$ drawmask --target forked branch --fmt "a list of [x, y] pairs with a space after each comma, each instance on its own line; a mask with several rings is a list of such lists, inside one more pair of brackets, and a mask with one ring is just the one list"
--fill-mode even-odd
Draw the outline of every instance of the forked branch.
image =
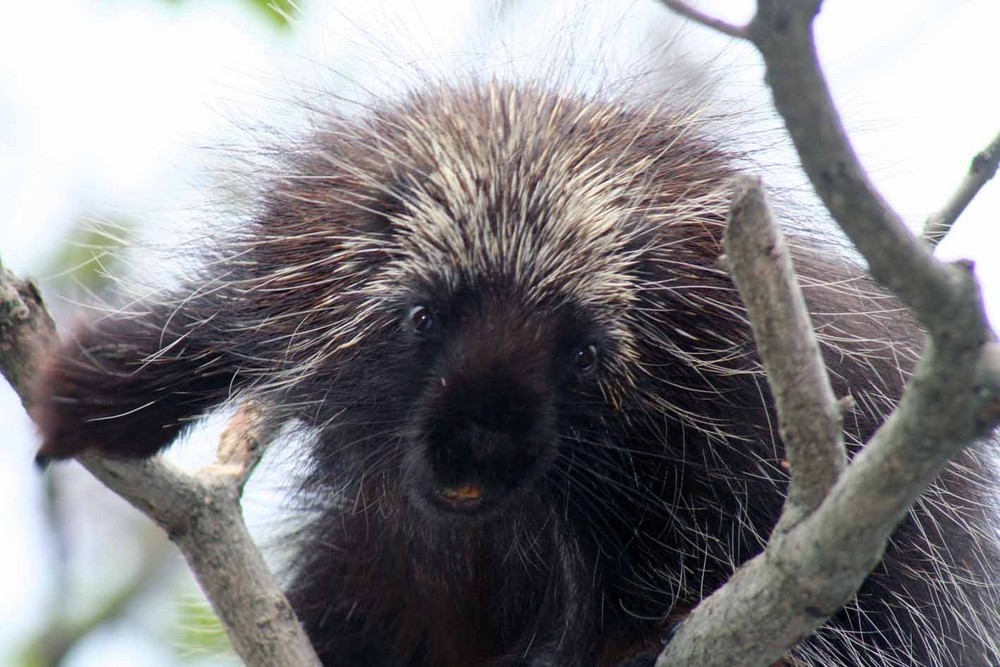
[[[137, 461], [109, 459], [89, 450], [79, 457], [80, 463], [102, 482], [160, 525], [182, 552], [245, 665], [253, 667], [319, 667], [319, 660], [280, 588], [246, 529], [239, 502], [243, 486], [276, 428], [259, 405], [246, 404], [235, 414], [221, 440], [219, 462], [191, 475], [158, 458]], [[29, 383], [46, 349], [58, 339], [54, 325], [34, 285], [0, 269], [0, 370], [30, 411]]]
[[[874, 187], [853, 150], [837, 112], [816, 55], [811, 25], [822, 3], [818, 0], [759, 0], [756, 15], [746, 27], [729, 26], [690, 8], [685, 2], [663, 1], [686, 17], [731, 36], [745, 38], [754, 43], [765, 59], [767, 83], [811, 182], [835, 220], [868, 262], [873, 277], [909, 306], [930, 335], [926, 350], [898, 407], [841, 475], [836, 455], [826, 460], [827, 474], [795, 463], [809, 458], [802, 441], [783, 432], [792, 478], [787, 505], [764, 553], [745, 564], [728, 583], [702, 602], [681, 626], [656, 663], [658, 667], [687, 666], [765, 667], [781, 659], [797, 642], [815, 630], [849, 601], [881, 556], [887, 540], [898, 521], [952, 458], [999, 423], [997, 348], [985, 317], [977, 283], [969, 265], [943, 263], [932, 256], [930, 247], [912, 233]], [[775, 360], [803, 345], [801, 338], [773, 339], [767, 321], [774, 313], [759, 310], [746, 286], [770, 281], [774, 289], [791, 278], [780, 270], [750, 279], [752, 257], [727, 249], [729, 264], [748, 306], [782, 425], [808, 422], [811, 413], [828, 414], [830, 398], [822, 393], [823, 378], [772, 373]], [[750, 219], [768, 219], [754, 188], [745, 183], [738, 190], [730, 224], [738, 230]], [[755, 241], [771, 253], [781, 243], [767, 240], [764, 229]], [[801, 403], [780, 398], [797, 390], [815, 396]]]

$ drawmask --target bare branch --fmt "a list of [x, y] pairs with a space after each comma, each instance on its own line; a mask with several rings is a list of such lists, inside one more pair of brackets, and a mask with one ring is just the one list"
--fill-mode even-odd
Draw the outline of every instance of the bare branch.
[[966, 175], [956, 192], [941, 210], [928, 217], [923, 228], [923, 238], [934, 248], [947, 234], [957, 219], [986, 183], [994, 177], [1000, 164], [1000, 133], [998, 133], [986, 148], [974, 157]]
[[[992, 404], [990, 425], [996, 423], [996, 398], [985, 404], [975, 399], [982, 387], [969, 386], [969, 369], [956, 370], [956, 355], [931, 344], [916, 371], [911, 385], [899, 407], [854, 460], [816, 511], [787, 531], [774, 531], [765, 552], [743, 566], [724, 587], [702, 602], [680, 628], [657, 662], [658, 667], [696, 664], [703, 667], [752, 667], [772, 664], [848, 602], [880, 558], [887, 539], [906, 509], [910, 507], [950, 460], [972, 440], [986, 415], [972, 412]], [[994, 354], [990, 345], [983, 354]]]
[[740, 39], [748, 39], [748, 27], [731, 24], [699, 11], [682, 0], [660, 0], [663, 4], [679, 15], [723, 34]]
[[745, 176], [737, 180], [724, 241], [729, 268], [748, 312], [756, 343], [775, 399], [781, 433], [791, 474], [787, 500], [777, 530], [787, 530], [818, 507], [847, 465], [842, 428], [842, 413], [831, 387], [805, 303], [792, 269], [792, 263], [779, 228], [773, 218], [759, 179]]
[[[785, 121], [806, 172], [831, 214], [867, 261], [872, 276], [899, 297], [929, 331], [937, 354], [949, 356], [965, 378], [972, 378], [985, 344], [992, 339], [975, 278], [965, 265], [944, 263], [934, 258], [926, 244], [911, 233], [898, 214], [889, 207], [870, 182], [846, 135], [818, 62], [812, 32], [812, 21], [822, 3], [818, 0], [759, 0], [758, 10], [750, 25], [751, 38], [763, 55], [776, 107]], [[938, 420], [949, 407], [969, 417], [971, 395], [961, 391], [946, 398], [946, 406], [936, 407]], [[946, 434], [968, 441], [983, 433], [981, 426], [955, 418]]]
[[[138, 461], [104, 458], [92, 450], [81, 455], [78, 460], [102, 482], [156, 522], [179, 547], [227, 632], [239, 657], [250, 667], [319, 667], [319, 660], [287, 601], [247, 531], [239, 503], [244, 482], [259, 458], [262, 446], [273, 434], [275, 425], [265, 418], [258, 406], [248, 406], [236, 414], [222, 446], [224, 460], [193, 477], [158, 458]], [[0, 313], [0, 370], [28, 407], [30, 403], [29, 381], [38, 364], [39, 352], [57, 339], [54, 326], [34, 285], [0, 272], [0, 294], [3, 298]]]
[[[789, 648], [819, 627], [848, 601], [880, 558], [887, 539], [901, 517], [953, 457], [996, 425], [1000, 417], [996, 345], [986, 322], [976, 281], [968, 266], [939, 263], [874, 189], [852, 148], [836, 111], [817, 59], [811, 26], [821, 0], [758, 0], [758, 10], [749, 27], [749, 36], [764, 56], [775, 105], [785, 121], [807, 174], [829, 211], [868, 262], [873, 277], [901, 298], [932, 333], [927, 349], [900, 404], [809, 516], [782, 517], [764, 553], [744, 565], [726, 585], [702, 602], [679, 629], [658, 660], [656, 665], [747, 666], [769, 665], [785, 656]], [[762, 325], [753, 314], [755, 333]]]
[[269, 419], [266, 409], [255, 401], [246, 401], [230, 420], [220, 438], [216, 464], [201, 471], [202, 475], [216, 475], [223, 479], [229, 479], [241, 493], [252, 472], [260, 461], [268, 443], [274, 438], [280, 426], [277, 421]]
[[28, 387], [37, 367], [38, 352], [52, 344], [56, 340], [55, 325], [42, 303], [40, 294], [33, 282], [20, 280], [0, 263], [0, 372], [11, 384], [26, 410], [30, 409], [31, 399]]
[[913, 310], [919, 321], [931, 331], [951, 328], [959, 320], [968, 332], [982, 332], [985, 325], [962, 271], [936, 260], [927, 245], [913, 235], [900, 217], [881, 196], [871, 182], [853, 149], [834, 104], [817, 57], [812, 30], [812, 21], [821, 3], [817, 0], [760, 0], [757, 13], [750, 24], [750, 37], [765, 59], [767, 81], [772, 91], [776, 109], [784, 120], [807, 175], [833, 217], [864, 257], [875, 280], [889, 289]]

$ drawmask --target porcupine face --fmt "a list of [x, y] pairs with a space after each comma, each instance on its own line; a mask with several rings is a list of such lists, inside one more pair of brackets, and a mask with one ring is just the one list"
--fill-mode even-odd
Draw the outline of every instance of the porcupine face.
[[582, 144], [576, 140], [538, 142], [539, 132], [586, 132], [600, 136], [605, 124], [618, 120], [555, 97], [494, 85], [463, 92], [447, 92], [393, 117], [380, 134], [382, 155], [399, 156], [390, 169], [392, 185], [385, 232], [394, 253], [376, 281], [384, 293], [392, 293], [400, 337], [409, 351], [406, 371], [421, 378], [407, 411], [402, 477], [408, 497], [431, 516], [488, 517], [543, 476], [565, 446], [598, 419], [622, 382], [630, 345], [622, 316], [632, 297], [629, 274], [634, 260], [626, 227], [627, 207], [618, 195], [615, 178], [634, 179], [634, 173], [611, 178], [601, 164], [606, 146]]
[[[281, 222], [282, 243], [272, 246], [278, 256], [263, 263], [279, 267], [292, 255], [303, 270], [283, 269], [265, 282], [268, 293], [281, 294], [289, 330], [275, 339], [306, 363], [295, 366], [294, 383], [310, 388], [300, 400], [305, 406], [339, 397], [312, 419], [341, 429], [330, 441], [353, 444], [370, 479], [376, 464], [389, 485], [398, 480], [414, 505], [436, 517], [484, 517], [495, 513], [549, 472], [562, 489], [580, 481], [560, 466], [561, 453], [591, 466], [619, 445], [611, 434], [629, 419], [629, 405], [658, 404], [649, 374], [663, 375], [663, 363], [645, 357], [662, 355], [661, 318], [692, 305], [666, 303], [679, 285], [700, 280], [705, 272], [683, 249], [692, 225], [712, 224], [725, 193], [714, 171], [726, 161], [691, 134], [691, 120], [528, 87], [494, 83], [439, 88], [337, 125], [320, 138], [321, 151], [298, 167], [302, 180], [290, 179], [269, 220]], [[680, 192], [667, 186], [692, 171]], [[298, 232], [294, 244], [287, 242], [290, 226]], [[289, 295], [308, 296], [304, 305]]]

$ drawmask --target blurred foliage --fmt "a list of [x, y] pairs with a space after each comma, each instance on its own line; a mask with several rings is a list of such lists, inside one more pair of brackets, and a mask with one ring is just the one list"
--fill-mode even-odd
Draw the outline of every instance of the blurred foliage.
[[224, 656], [235, 657], [230, 642], [218, 618], [205, 598], [201, 596], [188, 596], [179, 605], [179, 619], [176, 642], [180, 658], [194, 661], [203, 659], [207, 656], [215, 656], [221, 660]]
[[[119, 561], [108, 571], [110, 584], [86, 591], [82, 588], [68, 586], [68, 578], [63, 577], [47, 601], [46, 619], [34, 636], [29, 638], [14, 658], [11, 667], [60, 667], [73, 661], [73, 652], [101, 629], [129, 619], [135, 606], [143, 602], [150, 590], [161, 586], [162, 582], [178, 582], [177, 572], [184, 578], [181, 583], [190, 581], [191, 576], [187, 571], [176, 567], [180, 562], [174, 549], [161, 531], [150, 523], [134, 536], [141, 549], [140, 557], [133, 572], [124, 561]], [[149, 638], [155, 642], [160, 634], [155, 624]], [[178, 585], [168, 584], [167, 590], [178, 590]], [[65, 562], [60, 569], [65, 575]], [[191, 589], [187, 585], [184, 590], [185, 594]], [[64, 519], [67, 515], [54, 515]]]
[[[280, 30], [290, 29], [295, 20], [301, 13], [304, 0], [236, 0], [265, 19], [274, 27]], [[164, 0], [169, 4], [180, 5], [191, 0]]]
[[46, 261], [44, 273], [52, 277], [46, 283], [46, 287], [62, 294], [68, 294], [81, 290], [91, 294], [103, 293], [112, 281], [110, 276], [122, 273], [116, 270], [121, 259], [121, 250], [131, 244], [133, 233], [138, 223], [134, 220], [122, 217], [97, 221], [89, 217], [78, 219], [56, 251]]

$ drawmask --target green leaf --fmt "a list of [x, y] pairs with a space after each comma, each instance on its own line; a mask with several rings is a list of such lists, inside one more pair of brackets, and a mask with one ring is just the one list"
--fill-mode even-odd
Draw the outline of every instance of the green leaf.
[[300, 13], [300, 7], [302, 0], [244, 0], [250, 5], [260, 12], [274, 24], [278, 29], [289, 29]]

